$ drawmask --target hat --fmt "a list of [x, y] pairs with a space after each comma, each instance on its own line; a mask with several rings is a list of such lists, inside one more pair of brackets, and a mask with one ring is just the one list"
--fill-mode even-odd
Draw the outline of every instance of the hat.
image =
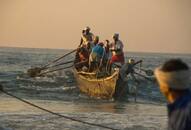
[[177, 90], [184, 90], [189, 88], [190, 76], [190, 70], [184, 70], [170, 71], [170, 72], [162, 70], [162, 67], [159, 67], [155, 69], [155, 72], [154, 72], [157, 79], [160, 85], [165, 85], [169, 87], [170, 88]]

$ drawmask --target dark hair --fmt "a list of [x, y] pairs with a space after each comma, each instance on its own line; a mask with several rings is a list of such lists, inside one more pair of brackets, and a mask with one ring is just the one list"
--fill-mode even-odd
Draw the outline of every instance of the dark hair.
[[176, 71], [183, 70], [189, 70], [189, 69], [188, 65], [181, 60], [179, 59], [173, 59], [166, 61], [162, 67], [161, 69], [166, 72]]
[[109, 40], [108, 39], [104, 40], [108, 43], [109, 43]]

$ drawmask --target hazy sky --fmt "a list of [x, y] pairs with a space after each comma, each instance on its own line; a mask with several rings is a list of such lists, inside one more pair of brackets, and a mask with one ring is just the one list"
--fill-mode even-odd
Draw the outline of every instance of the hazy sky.
[[0, 46], [10, 46], [40, 48], [63, 48], [67, 49], [76, 48], [80, 40], [81, 30], [87, 25], [91, 27], [93, 33], [100, 36], [101, 40], [107, 39], [111, 40], [113, 33], [118, 32], [122, 41], [124, 42], [125, 47], [125, 51], [158, 52], [191, 53], [191, 0], [0, 0]]

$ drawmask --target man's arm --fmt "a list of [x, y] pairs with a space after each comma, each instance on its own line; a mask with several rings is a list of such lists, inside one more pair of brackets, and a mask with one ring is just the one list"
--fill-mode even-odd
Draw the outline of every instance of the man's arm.
[[138, 64], [143, 62], [144, 61], [140, 60], [136, 62], [132, 65], [134, 66]]
[[81, 37], [80, 42], [80, 44], [79, 46], [80, 48], [83, 42], [83, 39]]
[[101, 58], [99, 67], [101, 67], [103, 62], [104, 57], [105, 59], [106, 52], [104, 47], [103, 50], [102, 57]]

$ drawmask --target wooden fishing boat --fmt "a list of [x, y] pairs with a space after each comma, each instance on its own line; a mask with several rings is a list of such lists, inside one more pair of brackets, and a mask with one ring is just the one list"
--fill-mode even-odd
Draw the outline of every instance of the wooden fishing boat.
[[118, 79], [119, 70], [117, 68], [111, 75], [107, 76], [101, 76], [97, 73], [90, 73], [81, 71], [77, 71], [77, 69], [74, 69], [74, 74], [76, 78], [78, 85], [79, 88], [81, 92], [86, 94], [87, 95], [91, 97], [103, 99], [111, 99], [113, 96], [115, 92], [117, 79]]

